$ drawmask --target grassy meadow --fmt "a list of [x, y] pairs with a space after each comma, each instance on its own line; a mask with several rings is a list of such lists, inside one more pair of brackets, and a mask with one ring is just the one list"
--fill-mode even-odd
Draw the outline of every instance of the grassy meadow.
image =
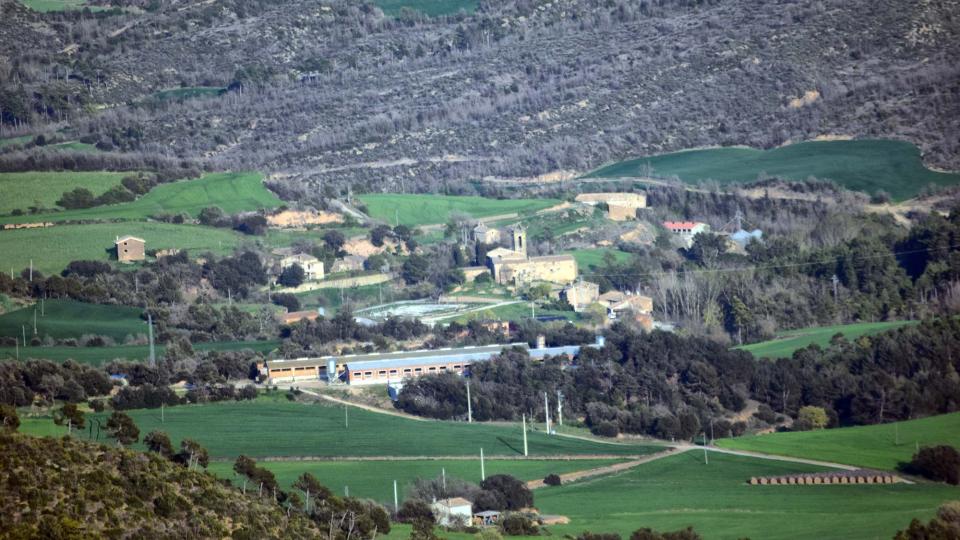
[[403, 194], [365, 194], [358, 197], [367, 208], [368, 213], [372, 218], [386, 222], [392, 226], [396, 224], [398, 218], [400, 224], [411, 226], [446, 223], [450, 214], [454, 212], [464, 213], [476, 218], [515, 213], [525, 215], [559, 204], [560, 200], [550, 199], [493, 199], [471, 196], [416, 195]]
[[581, 273], [588, 272], [592, 268], [601, 268], [604, 264], [604, 259], [609, 253], [616, 263], [622, 263], [630, 260], [631, 254], [612, 248], [589, 248], [574, 250], [567, 252], [575, 258], [579, 269]]
[[[0, 214], [8, 214], [15, 209], [20, 209], [25, 212], [32, 206], [50, 209], [56, 208], [56, 201], [66, 192], [80, 187], [88, 189], [97, 197], [109, 189], [120, 184], [122, 178], [130, 173], [104, 171], [88, 172], [32, 171], [30, 172], [14, 172], [0, 173]], [[48, 221], [46, 215], [30, 215], [20, 217], [18, 222]]]
[[375, 0], [373, 3], [383, 11], [387, 16], [398, 16], [403, 8], [417, 11], [429, 16], [451, 15], [463, 11], [469, 13], [473, 13], [479, 4], [478, 0]]
[[4, 223], [15, 223], [39, 221], [92, 220], [143, 220], [150, 216], [162, 214], [186, 214], [195, 218], [204, 207], [218, 206], [227, 213], [235, 213], [279, 206], [282, 202], [263, 185], [260, 173], [211, 173], [194, 180], [185, 180], [157, 186], [148, 193], [132, 202], [27, 216], [13, 216], [0, 219]]
[[943, 501], [960, 498], [960, 489], [943, 485], [921, 484], [810, 486], [752, 486], [744, 483], [752, 476], [822, 471], [814, 466], [711, 453], [705, 466], [702, 452], [692, 451], [645, 464], [618, 475], [598, 478], [558, 487], [549, 487], [535, 492], [535, 505], [545, 514], [568, 516], [572, 523], [547, 527], [551, 536], [577, 535], [583, 531], [620, 533], [625, 539], [637, 528], [649, 527], [662, 531], [692, 526], [706, 539], [764, 538], [768, 539], [820, 538], [855, 539], [891, 538], [897, 530], [906, 528], [912, 518], [929, 519]]
[[14, 311], [0, 315], [0, 337], [20, 337], [22, 333], [21, 327], [26, 326], [28, 339], [33, 336], [34, 315], [36, 311], [37, 335], [42, 337], [48, 335], [54, 338], [78, 338], [85, 334], [107, 335], [120, 343], [127, 337], [147, 333], [146, 322], [139, 317], [143, 311], [133, 307], [91, 304], [69, 300], [51, 299], [45, 301], [41, 309], [40, 303]]
[[[478, 456], [482, 447], [486, 455], [522, 456], [522, 434], [519, 426], [494, 425], [457, 422], [421, 421], [384, 415], [351, 407], [348, 413], [349, 427], [344, 426], [344, 408], [322, 403], [291, 403], [279, 393], [250, 402], [228, 402], [166, 408], [165, 423], [161, 423], [159, 410], [128, 410], [143, 434], [155, 430], [166, 431], [174, 441], [192, 437], [210, 450], [211, 457], [228, 458], [243, 454], [253, 457], [343, 456]], [[656, 451], [658, 447], [627, 444], [615, 444], [547, 436], [540, 432], [529, 432], [530, 456], [581, 454], [638, 455]]]
[[608, 165], [587, 174], [587, 177], [625, 177], [636, 176], [677, 177], [686, 182], [713, 180], [721, 184], [742, 183], [756, 180], [761, 174], [799, 181], [803, 181], [812, 176], [822, 180], [830, 180], [848, 189], [873, 193], [883, 189], [898, 201], [916, 196], [920, 189], [930, 184], [945, 186], [960, 184], [960, 174], [933, 171], [924, 166], [919, 149], [911, 143], [891, 140], [854, 140], [850, 141], [816, 141], [804, 142], [766, 150], [739, 147], [717, 148], [683, 151], [628, 160]]
[[29, 135], [23, 135], [25, 136], [8, 137], [0, 138], [0, 149], [6, 146], [15, 145], [19, 145], [27, 143], [34, 139]]
[[[96, 366], [102, 365], [114, 360], [140, 361], [149, 358], [149, 347], [145, 345], [118, 345], [109, 347], [68, 347], [64, 346], [44, 347], [30, 347], [17, 349], [13, 347], [0, 347], [0, 360], [9, 360], [16, 359], [18, 353], [21, 360], [34, 359], [40, 359], [58, 362], [63, 362], [70, 359], [80, 363]], [[248, 349], [262, 353], [269, 353], [280, 345], [280, 340], [268, 340], [247, 342], [239, 341], [193, 343], [194, 351], [206, 351], [210, 350], [225, 351]], [[165, 351], [165, 345], [157, 344], [156, 349], [157, 357], [162, 358]]]
[[[444, 469], [448, 479], [457, 478], [476, 483], [482, 481], [479, 458], [467, 460], [415, 460], [393, 461], [264, 461], [259, 464], [275, 473], [279, 483], [287, 489], [303, 472], [308, 472], [336, 493], [343, 494], [348, 486], [350, 495], [372, 499], [392, 506], [393, 498], [393, 480], [397, 480], [401, 501], [415, 479], [440, 477]], [[610, 465], [619, 461], [599, 459], [569, 460], [491, 460], [485, 460], [484, 467], [486, 475], [509, 474], [525, 481], [540, 479], [551, 473], [560, 474]], [[233, 479], [232, 462], [215, 462], [210, 464], [209, 470], [221, 478]]]
[[945, 444], [960, 447], [960, 412], [913, 420], [869, 426], [860, 426], [803, 432], [784, 432], [717, 440], [720, 447], [827, 461], [878, 469], [894, 470], [899, 462], [908, 462], [918, 447]]
[[796, 350], [815, 344], [827, 348], [833, 336], [839, 333], [844, 335], [847, 340], [853, 340], [861, 336], [871, 335], [901, 327], [910, 324], [917, 324], [919, 321], [889, 321], [887, 322], [865, 323], [817, 327], [786, 331], [782, 332], [777, 338], [767, 341], [738, 347], [736, 348], [750, 352], [757, 358], [790, 358]]

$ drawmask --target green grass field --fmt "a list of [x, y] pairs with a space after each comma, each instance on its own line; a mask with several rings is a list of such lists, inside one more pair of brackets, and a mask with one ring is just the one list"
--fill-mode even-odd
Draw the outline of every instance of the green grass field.
[[230, 229], [156, 222], [131, 221], [119, 223], [101, 223], [81, 225], [63, 225], [46, 228], [9, 230], [0, 232], [0, 252], [4, 255], [0, 262], [3, 266], [0, 270], [9, 273], [12, 268], [16, 272], [28, 267], [32, 258], [35, 268], [47, 274], [60, 272], [73, 260], [93, 260], [108, 261], [115, 260], [112, 249], [116, 237], [129, 234], [145, 239], [147, 250], [171, 248], [186, 249], [193, 256], [206, 252], [221, 256], [233, 253], [234, 249], [258, 244], [268, 249], [289, 246], [298, 239], [321, 243], [324, 230], [312, 231], [287, 231], [269, 230], [265, 236], [248, 236]]
[[[111, 347], [36, 347], [20, 348], [19, 352], [15, 347], [0, 347], [0, 360], [15, 360], [18, 353], [21, 360], [32, 359], [42, 359], [57, 362], [62, 362], [71, 359], [80, 363], [98, 366], [114, 360], [138, 361], [147, 359], [149, 354], [148, 345], [120, 345]], [[247, 349], [263, 353], [267, 353], [277, 348], [281, 342], [272, 340], [266, 341], [238, 342], [209, 342], [192, 344], [195, 351], [215, 350], [224, 351]], [[156, 353], [158, 357], [162, 357], [165, 350], [165, 345], [156, 345]]]
[[913, 517], [928, 519], [943, 501], [960, 498], [960, 489], [943, 485], [921, 484], [818, 486], [751, 486], [745, 483], [751, 476], [820, 471], [814, 466], [710, 453], [709, 465], [704, 464], [702, 452], [693, 451], [645, 464], [619, 475], [599, 478], [565, 486], [546, 488], [535, 493], [535, 505], [545, 514], [569, 516], [571, 524], [548, 527], [551, 536], [576, 535], [582, 532], [616, 532], [626, 538], [637, 528], [648, 527], [663, 531], [692, 526], [706, 539], [735, 539], [742, 538], [785, 539], [808, 538], [853, 539], [891, 538], [897, 530], [905, 528]]
[[183, 100], [198, 97], [217, 96], [224, 92], [226, 88], [220, 87], [208, 87], [203, 86], [199, 87], [190, 87], [176, 88], [158, 91], [152, 95], [159, 100]]
[[581, 273], [589, 271], [591, 267], [596, 268], [601, 268], [604, 264], [604, 257], [608, 252], [616, 263], [622, 263], [630, 260], [631, 254], [615, 249], [610, 248], [606, 249], [598, 248], [596, 249], [580, 249], [567, 252], [575, 258]]
[[[457, 478], [476, 483], [481, 481], [479, 458], [471, 460], [425, 460], [377, 461], [264, 461], [259, 464], [274, 472], [281, 486], [288, 487], [304, 472], [308, 472], [336, 493], [344, 494], [347, 486], [351, 496], [368, 498], [393, 506], [393, 481], [397, 479], [401, 502], [415, 479], [440, 477], [444, 468], [448, 479]], [[581, 460], [485, 460], [484, 468], [486, 475], [509, 474], [525, 481], [543, 478], [550, 473], [560, 474], [610, 465], [620, 460], [585, 459]], [[219, 477], [234, 480], [235, 475], [232, 469], [232, 462], [213, 462], [208, 469]]]
[[815, 344], [824, 348], [828, 346], [832, 337], [838, 333], [843, 334], [847, 340], [853, 340], [864, 335], [870, 335], [912, 324], [916, 324], [920, 321], [890, 321], [888, 322], [865, 323], [807, 328], [782, 332], [778, 337], [773, 340], [742, 346], [736, 348], [751, 352], [756, 358], [790, 358], [796, 350]]
[[[253, 402], [228, 402], [166, 408], [165, 423], [161, 424], [159, 410], [128, 410], [144, 435], [153, 430], [165, 430], [175, 442], [187, 437], [193, 438], [208, 448], [212, 457], [234, 457], [242, 453], [254, 457], [339, 456], [478, 456], [481, 446], [487, 455], [522, 456], [522, 435], [519, 427], [459, 422], [420, 421], [389, 416], [351, 407], [349, 411], [349, 429], [344, 426], [344, 408], [337, 405], [289, 403], [282, 395], [278, 397], [264, 396]], [[567, 454], [594, 454], [637, 455], [656, 451], [658, 447], [627, 444], [614, 444], [546, 436], [540, 432], [530, 432], [528, 436], [531, 456]]]
[[143, 310], [131, 307], [91, 304], [69, 300], [50, 299], [44, 302], [42, 307], [38, 304], [0, 315], [0, 337], [22, 337], [22, 327], [26, 327], [28, 339], [33, 336], [34, 315], [36, 311], [37, 335], [42, 337], [48, 335], [54, 338], [76, 338], [86, 334], [106, 335], [121, 343], [127, 335], [147, 334], [146, 322], [139, 317]]
[[429, 224], [446, 223], [451, 212], [461, 212], [476, 218], [515, 213], [526, 215], [561, 203], [554, 199], [509, 199], [503, 200], [469, 196], [417, 195], [395, 194], [368, 194], [357, 197], [366, 205], [369, 216], [395, 226], [398, 218], [400, 224], [415, 226]]
[[10, 137], [0, 138], [0, 148], [11, 145], [19, 145], [27, 143], [34, 139], [29, 135], [23, 135], [25, 136]]
[[150, 216], [161, 214], [177, 214], [184, 213], [194, 217], [205, 207], [218, 206], [227, 213], [256, 210], [262, 208], [273, 208], [283, 203], [263, 185], [260, 173], [210, 173], [198, 179], [181, 181], [157, 186], [147, 194], [132, 202], [82, 209], [26, 216], [13, 216], [0, 219], [4, 223], [17, 223], [39, 221], [92, 220], [142, 220]]
[[960, 174], [935, 172], [923, 166], [919, 149], [911, 143], [891, 140], [859, 140], [854, 141], [810, 141], [767, 150], [736, 147], [684, 151], [629, 160], [605, 166], [586, 175], [588, 177], [615, 177], [644, 176], [646, 167], [651, 167], [650, 174], [659, 177], [677, 177], [686, 182], [713, 180], [723, 184], [755, 181], [761, 173], [793, 180], [802, 181], [812, 176], [822, 180], [831, 180], [848, 189], [872, 193], [884, 189], [897, 201], [915, 196], [920, 189], [930, 184], [948, 186], [960, 183]]
[[403, 8], [406, 8], [423, 13], [429, 16], [449, 15], [464, 11], [468, 13], [473, 13], [479, 5], [478, 0], [375, 0], [374, 4], [382, 9], [385, 15], [392, 16], [398, 16]]
[[0, 235], [0, 253], [4, 254], [2, 263], [6, 272], [12, 268], [16, 272], [28, 267], [32, 258], [35, 268], [47, 274], [58, 273], [74, 260], [91, 260], [110, 261], [113, 257], [111, 251], [116, 237], [129, 234], [145, 239], [147, 249], [180, 248], [195, 252], [210, 251], [221, 255], [232, 251], [233, 247], [246, 242], [254, 243], [258, 238], [246, 237], [231, 230], [189, 225], [179, 225], [162, 223], [126, 222], [83, 225], [68, 225], [39, 229], [24, 229], [3, 231]]
[[725, 448], [754, 451], [841, 463], [879, 469], [894, 470], [899, 462], [908, 462], [919, 446], [945, 444], [960, 447], [960, 412], [914, 420], [878, 425], [841, 428], [804, 432], [786, 432], [719, 440], [718, 445]]
[[75, 10], [87, 8], [93, 11], [101, 11], [107, 8], [94, 5], [88, 5], [85, 0], [20, 0], [24, 5], [38, 12], [47, 12], [58, 11]]
[[[129, 173], [100, 171], [96, 172], [28, 172], [0, 173], [0, 214], [8, 214], [15, 209], [20, 209], [26, 212], [31, 205], [49, 209], [56, 208], [56, 202], [65, 192], [81, 187], [89, 189], [95, 196], [99, 196], [112, 187], [120, 184], [121, 179]], [[22, 216], [18, 222], [48, 221], [46, 214]]]

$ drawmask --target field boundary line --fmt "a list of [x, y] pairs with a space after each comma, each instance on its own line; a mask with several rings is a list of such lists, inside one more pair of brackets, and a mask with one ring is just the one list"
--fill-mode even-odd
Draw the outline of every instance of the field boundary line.
[[302, 393], [327, 401], [347, 406], [351, 406], [371, 412], [397, 417], [419, 421], [426, 422], [433, 420], [397, 411], [392, 411], [369, 405], [355, 403], [347, 400], [301, 388], [300, 389]]
[[[778, 461], [783, 461], [813, 465], [844, 470], [858, 470], [864, 468], [846, 464], [795, 457], [751, 451], [727, 449], [715, 446], [707, 446], [706, 449], [712, 452], [731, 455]], [[704, 448], [703, 446], [689, 445], [683, 445], [689, 449], [700, 449]]]
[[[561, 474], [560, 473], [561, 484], [593, 477], [617, 473], [627, 471], [640, 465], [661, 459], [669, 456], [681, 454], [690, 450], [688, 447], [671, 447], [662, 451], [625, 462], [612, 464], [607, 466]], [[537, 480], [530, 480], [526, 484], [529, 489], [534, 490], [547, 486], [542, 478]]]
[[[266, 462], [299, 461], [308, 462], [364, 462], [399, 461], [480, 461], [478, 456], [470, 455], [434, 455], [404, 456], [384, 456], [268, 456], [255, 458], [259, 461]], [[517, 454], [484, 455], [484, 461], [584, 461], [607, 460], [629, 460], [623, 463], [616, 463], [608, 467], [621, 466], [627, 463], [635, 463], [630, 467], [652, 460], [647, 458], [656, 455], [659, 460], [661, 453], [646, 456], [606, 454], [563, 454], [524, 456]], [[233, 458], [227, 457], [209, 458], [213, 462], [232, 462]], [[589, 471], [603, 469], [607, 467], [589, 469]]]

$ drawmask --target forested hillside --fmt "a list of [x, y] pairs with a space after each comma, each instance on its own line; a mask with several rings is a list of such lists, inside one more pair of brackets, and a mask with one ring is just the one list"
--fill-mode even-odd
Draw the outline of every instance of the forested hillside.
[[[517, 419], [523, 414], [543, 417], [543, 393], [563, 392], [565, 415], [584, 417], [587, 425], [596, 433], [611, 436], [620, 433], [646, 434], [666, 439], [688, 439], [711, 429], [716, 437], [725, 437], [783, 422], [786, 417], [799, 418], [802, 407], [823, 407], [828, 425], [873, 424], [957, 411], [960, 386], [955, 375], [960, 366], [954, 352], [960, 343], [960, 322], [952, 319], [924, 323], [849, 342], [840, 337], [826, 350], [813, 345], [777, 362], [757, 361], [749, 353], [728, 349], [706, 339], [680, 336], [663, 332], [640, 333], [623, 326], [613, 328], [603, 349], [583, 349], [572, 366], [564, 366], [559, 359], [541, 363], [531, 361], [524, 351], [510, 350], [492, 362], [472, 366], [473, 416], [478, 420]], [[440, 418], [458, 418], [466, 413], [466, 397], [463, 382], [453, 375], [429, 375], [405, 385], [396, 406], [406, 412]], [[759, 406], [750, 411], [749, 400], [759, 401]], [[797, 422], [795, 429], [810, 429]]]
[[314, 186], [353, 184], [354, 189], [471, 191], [462, 178], [532, 175], [557, 170], [588, 170], [612, 160], [695, 146], [741, 144], [764, 148], [823, 135], [902, 138], [919, 144], [929, 164], [957, 169], [960, 93], [957, 58], [960, 29], [957, 2], [808, 0], [803, 2], [742, 0], [635, 2], [492, 0], [481, 2], [475, 13], [433, 17], [403, 9], [393, 18], [371, 4], [333, 0], [326, 3], [216, 0], [209, 2], [158, 1], [145, 4], [114, 1], [121, 9], [90, 14], [81, 11], [39, 14], [13, 1], [4, 2], [0, 26], [0, 47], [9, 54], [0, 63], [0, 112], [10, 134], [47, 132], [93, 144], [101, 153], [63, 159], [63, 149], [27, 148], [34, 143], [8, 145], [0, 163], [3, 170], [47, 163], [70, 167], [131, 166], [131, 160], [186, 160], [220, 168], [251, 168], [275, 173], [293, 194], [301, 190], [305, 178]]
[[290, 513], [266, 498], [260, 501], [223, 485], [211, 475], [194, 471], [156, 455], [136, 452], [83, 442], [73, 438], [38, 438], [0, 431], [0, 512], [4, 517], [0, 526], [0, 538], [120, 538], [133, 537], [156, 538], [318, 538], [322, 532], [313, 522], [298, 512]]

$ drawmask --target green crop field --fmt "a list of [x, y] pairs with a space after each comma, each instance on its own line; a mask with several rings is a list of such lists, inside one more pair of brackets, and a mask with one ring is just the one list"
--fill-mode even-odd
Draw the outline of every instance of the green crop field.
[[839, 333], [843, 334], [847, 340], [853, 340], [864, 335], [871, 335], [890, 330], [906, 325], [919, 323], [917, 321], [890, 321], [886, 322], [865, 323], [807, 328], [782, 332], [778, 337], [773, 340], [742, 346], [736, 348], [751, 352], [756, 358], [790, 358], [796, 350], [815, 344], [824, 347], [828, 346], [833, 336]]
[[366, 194], [358, 197], [367, 208], [368, 214], [373, 218], [395, 225], [398, 218], [400, 224], [411, 226], [445, 223], [452, 212], [464, 213], [476, 218], [515, 213], [525, 215], [559, 204], [560, 200], [550, 199], [507, 199], [503, 200], [469, 196], [417, 195], [395, 194]]
[[139, 317], [144, 310], [125, 306], [91, 304], [69, 300], [50, 299], [44, 302], [42, 308], [40, 303], [8, 313], [0, 315], [0, 337], [22, 337], [22, 327], [26, 328], [28, 339], [33, 336], [34, 316], [36, 312], [37, 335], [41, 337], [48, 335], [54, 338], [76, 338], [86, 334], [106, 335], [121, 343], [127, 335], [147, 334], [146, 322]]
[[392, 16], [398, 16], [403, 8], [407, 8], [411, 10], [420, 12], [429, 16], [435, 16], [455, 14], [461, 11], [469, 13], [473, 13], [479, 4], [478, 0], [375, 0], [374, 4], [382, 9], [385, 15]]
[[278, 207], [282, 202], [263, 185], [260, 173], [212, 173], [195, 180], [185, 180], [157, 186], [147, 194], [132, 202], [36, 215], [6, 217], [0, 220], [4, 223], [17, 223], [39, 221], [90, 220], [142, 220], [150, 216], [161, 214], [177, 214], [184, 213], [194, 217], [205, 207], [218, 206], [227, 213]]
[[[367, 498], [392, 505], [393, 499], [393, 481], [397, 480], [401, 503], [406, 492], [416, 478], [440, 478], [444, 470], [448, 479], [457, 478], [476, 483], [482, 481], [479, 458], [471, 460], [425, 460], [379, 461], [265, 461], [259, 464], [274, 472], [281, 486], [288, 487], [304, 472], [308, 472], [336, 493], [343, 494], [348, 486], [350, 495]], [[560, 474], [606, 466], [620, 461], [591, 459], [577, 460], [491, 460], [485, 460], [484, 468], [486, 475], [509, 474], [525, 481], [540, 479], [551, 473]], [[215, 462], [210, 464], [209, 470], [221, 478], [234, 479], [235, 475], [232, 469], [232, 462]]]
[[615, 249], [579, 249], [566, 252], [575, 257], [580, 272], [585, 273], [590, 271], [591, 267], [596, 268], [600, 268], [605, 264], [604, 259], [607, 253], [611, 255], [615, 263], [622, 263], [630, 260], [631, 254]]
[[[16, 359], [18, 353], [21, 360], [32, 359], [40, 359], [61, 362], [71, 359], [79, 363], [97, 366], [116, 360], [140, 361], [148, 359], [149, 351], [148, 345], [120, 345], [109, 347], [68, 347], [64, 346], [16, 348], [12, 347], [0, 347], [0, 360], [9, 360]], [[262, 353], [269, 353], [278, 347], [281, 342], [274, 340], [245, 342], [241, 341], [195, 343], [192, 348], [197, 351], [206, 351], [210, 350], [225, 351], [248, 349]], [[166, 346], [157, 344], [156, 353], [158, 357], [162, 359]]]
[[919, 446], [945, 444], [960, 447], [960, 412], [919, 419], [878, 425], [841, 428], [804, 432], [786, 432], [719, 440], [718, 445], [726, 448], [800, 457], [880, 469], [894, 470], [899, 462], [908, 462]]
[[[282, 397], [264, 396], [253, 402], [228, 402], [166, 408], [165, 423], [160, 423], [160, 410], [142, 410], [128, 411], [144, 434], [156, 429], [166, 431], [175, 442], [185, 437], [194, 439], [207, 447], [213, 457], [234, 457], [243, 453], [253, 457], [274, 456], [478, 456], [481, 448], [489, 455], [522, 456], [522, 435], [519, 427], [459, 422], [422, 421], [388, 416], [351, 407], [349, 411], [349, 428], [344, 427], [344, 407], [323, 404], [290, 403]], [[531, 456], [567, 454], [598, 454], [637, 455], [657, 451], [653, 445], [614, 444], [548, 436], [540, 432], [530, 432], [528, 436]]]
[[[15, 209], [20, 209], [26, 212], [30, 206], [51, 209], [56, 207], [56, 201], [66, 192], [80, 187], [88, 189], [97, 197], [112, 187], [120, 184], [121, 179], [129, 173], [99, 171], [101, 172], [28, 172], [0, 173], [0, 214], [8, 214]], [[17, 222], [48, 221], [47, 214], [21, 216]]]
[[100, 152], [94, 145], [77, 141], [70, 141], [68, 142], [59, 143], [49, 146], [52, 148], [64, 150], [68, 150], [78, 152]]
[[723, 184], [755, 181], [761, 174], [802, 181], [812, 176], [822, 180], [831, 180], [848, 189], [872, 193], [884, 189], [897, 201], [915, 196], [920, 189], [930, 184], [948, 186], [960, 183], [960, 174], [936, 172], [926, 168], [922, 161], [919, 149], [911, 143], [891, 140], [858, 140], [854, 141], [815, 141], [799, 143], [764, 151], [750, 148], [734, 147], [684, 151], [629, 160], [605, 166], [586, 175], [588, 177], [621, 177], [653, 175], [660, 178], [676, 176], [686, 182], [713, 180]]
[[774, 475], [822, 470], [806, 465], [710, 453], [708, 466], [704, 464], [702, 452], [693, 451], [651, 462], [614, 476], [603, 477], [563, 486], [546, 488], [535, 492], [535, 506], [546, 514], [568, 516], [571, 524], [546, 527], [552, 536], [577, 535], [582, 532], [616, 532], [626, 538], [637, 528], [648, 527], [663, 531], [692, 526], [706, 539], [734, 539], [743, 538], [784, 539], [807, 538], [856, 539], [891, 538], [898, 529], [906, 528], [912, 518], [929, 519], [943, 501], [960, 498], [960, 489], [942, 485], [922, 484], [810, 486], [752, 486], [745, 483], [751, 476]]
[[3, 253], [3, 271], [9, 272], [11, 268], [17, 272], [28, 267], [32, 258], [34, 268], [46, 273], [58, 273], [74, 260], [92, 260], [109, 261], [115, 257], [111, 254], [116, 237], [129, 234], [145, 239], [147, 249], [180, 248], [194, 252], [211, 251], [217, 254], [228, 254], [235, 246], [248, 242], [252, 243], [258, 240], [230, 230], [190, 225], [179, 225], [162, 223], [126, 222], [83, 225], [67, 225], [38, 229], [23, 229], [3, 231], [0, 235], [0, 253]]

